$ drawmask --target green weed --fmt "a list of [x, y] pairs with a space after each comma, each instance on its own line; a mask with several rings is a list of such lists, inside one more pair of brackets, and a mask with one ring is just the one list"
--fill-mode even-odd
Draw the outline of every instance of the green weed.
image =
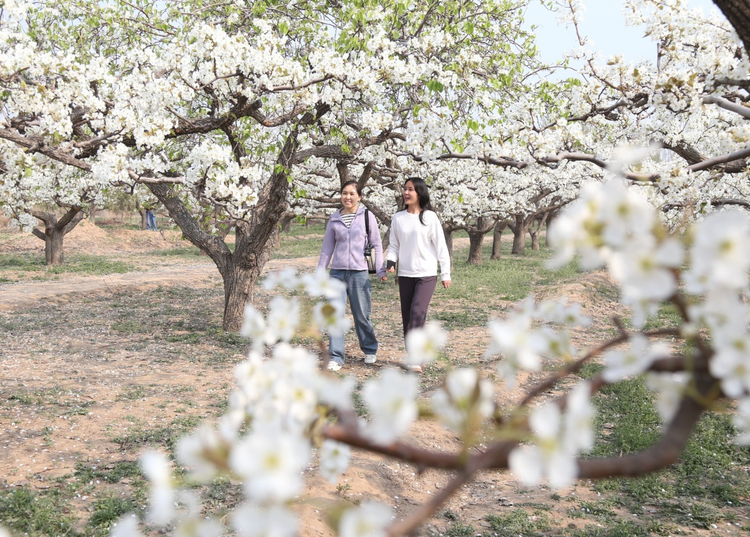
[[88, 526], [94, 530], [94, 536], [107, 536], [113, 524], [123, 515], [128, 513], [137, 511], [137, 504], [133, 499], [113, 496], [109, 496], [104, 498], [96, 500], [93, 506], [93, 512], [88, 522]]
[[571, 263], [560, 269], [553, 271], [545, 268], [544, 263], [550, 256], [550, 251], [545, 248], [539, 251], [527, 250], [524, 256], [505, 256], [498, 260], [490, 260], [491, 246], [486, 246], [484, 254], [484, 261], [479, 265], [469, 265], [461, 255], [464, 249], [454, 251], [454, 264], [452, 268], [452, 286], [444, 292], [447, 298], [459, 300], [464, 307], [474, 305], [475, 311], [487, 314], [488, 298], [515, 302], [527, 297], [538, 286], [550, 286], [576, 277], [579, 273], [576, 263]]
[[0, 490], [0, 519], [5, 527], [17, 533], [32, 536], [60, 536], [77, 535], [74, 526], [75, 520], [69, 515], [66, 498], [54, 491], [44, 494], [37, 494], [26, 487], [10, 489]]
[[82, 482], [88, 482], [96, 480], [101, 480], [110, 483], [118, 483], [128, 478], [138, 479], [142, 478], [141, 470], [137, 462], [131, 461], [122, 461], [115, 464], [111, 467], [91, 466], [79, 462], [73, 474], [77, 478]]
[[525, 510], [521, 508], [517, 508], [504, 515], [489, 515], [485, 518], [489, 524], [493, 534], [499, 537], [514, 537], [518, 535], [532, 536], [541, 534], [551, 528], [548, 515], [542, 511], [536, 511], [531, 515]]

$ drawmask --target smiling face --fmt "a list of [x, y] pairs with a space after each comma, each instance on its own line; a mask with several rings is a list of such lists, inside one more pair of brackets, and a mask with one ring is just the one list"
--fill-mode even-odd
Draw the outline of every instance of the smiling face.
[[419, 196], [416, 191], [414, 185], [412, 181], [407, 181], [404, 186], [403, 191], [403, 197], [405, 205], [408, 208], [419, 210], [420, 206], [419, 203]]
[[343, 208], [343, 212], [350, 213], [356, 212], [359, 203], [361, 199], [361, 197], [357, 191], [356, 187], [352, 184], [349, 184], [344, 187], [341, 192], [341, 201]]

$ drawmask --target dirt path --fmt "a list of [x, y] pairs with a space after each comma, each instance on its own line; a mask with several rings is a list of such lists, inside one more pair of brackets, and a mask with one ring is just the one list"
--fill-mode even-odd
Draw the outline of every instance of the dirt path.
[[[189, 284], [198, 287], [207, 287], [221, 284], [221, 277], [215, 265], [208, 261], [187, 265], [166, 266], [151, 270], [101, 276], [78, 276], [52, 281], [27, 281], [4, 285], [0, 285], [0, 311], [11, 311], [26, 306], [37, 304], [42, 300], [63, 299], [69, 295], [95, 295], [129, 287], [140, 289], [147, 289], [162, 286]], [[306, 258], [272, 260], [265, 265], [264, 272], [269, 272], [292, 266], [298, 270], [310, 270], [316, 266], [317, 257], [304, 257]]]

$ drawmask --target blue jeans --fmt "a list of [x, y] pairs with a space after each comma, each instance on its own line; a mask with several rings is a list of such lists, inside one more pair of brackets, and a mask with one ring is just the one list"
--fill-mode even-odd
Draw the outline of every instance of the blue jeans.
[[157, 231], [156, 230], [156, 220], [155, 216], [152, 211], [147, 210], [146, 213], [146, 224], [147, 230]]
[[[350, 307], [354, 320], [354, 324], [360, 347], [364, 354], [377, 354], [378, 344], [370, 318], [372, 306], [371, 293], [371, 284], [367, 269], [363, 271], [330, 269], [330, 277], [344, 282], [346, 286], [345, 292], [341, 295], [341, 299], [345, 305], [348, 296]], [[329, 337], [329, 349], [330, 359], [340, 364], [344, 364], [345, 354], [344, 335], [335, 337]]]

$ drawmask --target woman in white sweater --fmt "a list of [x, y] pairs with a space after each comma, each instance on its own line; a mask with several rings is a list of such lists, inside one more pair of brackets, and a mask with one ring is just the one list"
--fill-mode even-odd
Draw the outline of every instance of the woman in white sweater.
[[439, 262], [442, 285], [445, 289], [451, 285], [450, 258], [442, 228], [438, 218], [431, 206], [428, 187], [423, 179], [416, 177], [406, 179], [403, 189], [403, 197], [405, 209], [396, 213], [392, 220], [386, 259], [388, 272], [394, 272], [398, 261], [398, 278], [404, 337], [411, 330], [425, 325], [428, 306], [436, 287]]

